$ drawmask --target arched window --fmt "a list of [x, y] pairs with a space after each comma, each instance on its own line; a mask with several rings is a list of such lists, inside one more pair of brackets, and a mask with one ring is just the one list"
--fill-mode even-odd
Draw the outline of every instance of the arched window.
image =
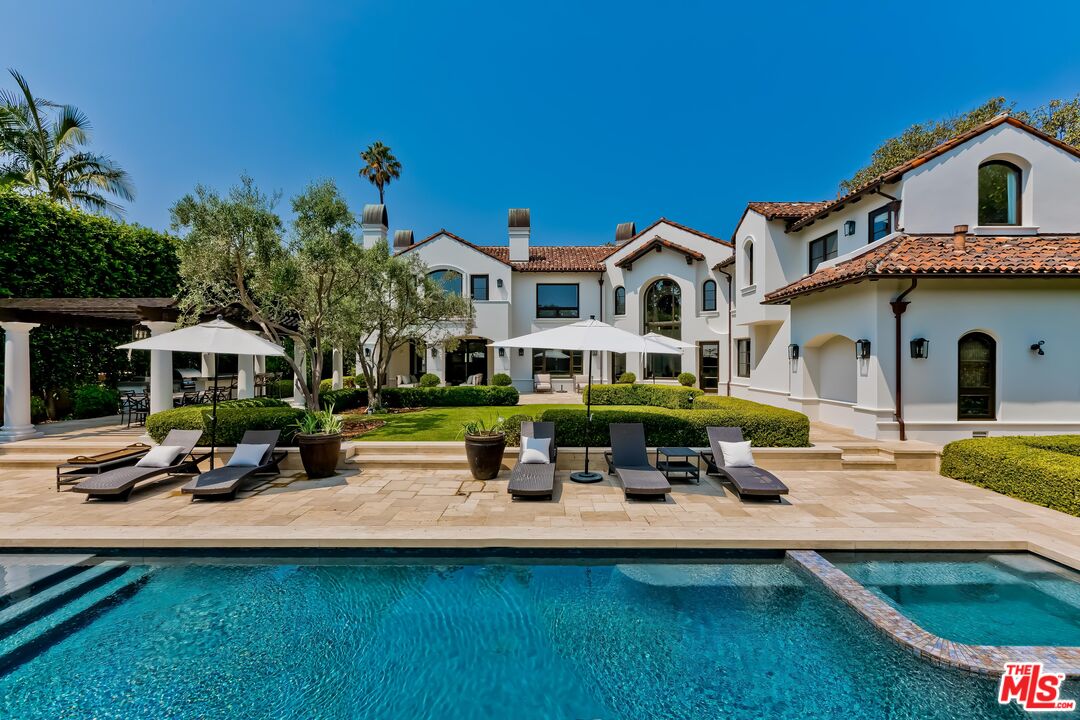
[[716, 293], [717, 289], [716, 281], [709, 279], [702, 284], [702, 311], [715, 311], [717, 307]]
[[446, 293], [462, 296], [463, 282], [461, 273], [454, 270], [446, 269], [442, 270], [436, 270], [429, 273], [428, 276], [442, 287]]
[[[681, 290], [675, 281], [668, 279], [659, 279], [650, 285], [644, 295], [645, 308], [643, 315], [645, 333], [654, 332], [660, 335], [681, 340]], [[675, 378], [681, 371], [681, 356], [668, 354], [649, 354], [646, 371], [648, 377]]]
[[996, 415], [996, 343], [992, 337], [980, 332], [972, 332], [963, 336], [958, 342], [958, 420], [973, 419], [994, 420]]
[[994, 160], [981, 164], [978, 171], [978, 225], [1021, 225], [1021, 170], [1011, 163], [999, 160]]
[[626, 311], [625, 297], [625, 288], [621, 286], [615, 288], [614, 295], [614, 315], [625, 315]]
[[744, 286], [751, 286], [755, 284], [754, 275], [754, 249], [753, 242], [749, 239], [744, 246]]

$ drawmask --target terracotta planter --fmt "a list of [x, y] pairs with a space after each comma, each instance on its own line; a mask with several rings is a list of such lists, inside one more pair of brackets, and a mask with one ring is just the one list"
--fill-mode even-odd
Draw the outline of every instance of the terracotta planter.
[[335, 475], [339, 457], [342, 441], [340, 434], [327, 435], [323, 434], [300, 434], [296, 436], [303, 467], [309, 478], [323, 478]]
[[502, 461], [505, 448], [505, 435], [501, 433], [495, 435], [465, 435], [465, 447], [471, 473], [476, 480], [489, 480], [497, 477], [501, 469]]

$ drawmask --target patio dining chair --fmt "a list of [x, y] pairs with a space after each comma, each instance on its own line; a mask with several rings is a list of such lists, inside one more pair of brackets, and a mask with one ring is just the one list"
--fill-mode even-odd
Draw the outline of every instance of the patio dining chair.
[[552, 392], [551, 374], [547, 373], [542, 373], [534, 375], [534, 392], [540, 393], [543, 392]]

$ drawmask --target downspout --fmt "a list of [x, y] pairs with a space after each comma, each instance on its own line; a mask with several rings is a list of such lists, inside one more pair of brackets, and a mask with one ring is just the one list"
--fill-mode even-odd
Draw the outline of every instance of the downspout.
[[889, 302], [895, 319], [895, 408], [894, 412], [899, 431], [899, 440], [906, 441], [906, 430], [903, 415], [902, 392], [902, 371], [901, 367], [902, 353], [902, 316], [910, 303], [904, 299], [917, 287], [917, 278], [912, 278], [911, 285], [894, 300]]
[[[598, 274], [599, 296], [599, 317], [601, 322], [603, 322], [604, 315], [603, 311], [604, 307], [604, 271], [602, 271]], [[602, 356], [601, 359], [601, 381], [603, 380], [604, 364]], [[589, 379], [591, 380], [591, 364]], [[590, 363], [591, 361], [591, 354], [590, 356]]]
[[727, 396], [731, 397], [732, 365], [732, 331], [731, 308], [734, 298], [732, 294], [733, 278], [727, 271], [719, 267], [714, 268], [726, 277], [727, 283], [727, 295], [728, 299], [727, 318], [727, 368], [726, 391]]

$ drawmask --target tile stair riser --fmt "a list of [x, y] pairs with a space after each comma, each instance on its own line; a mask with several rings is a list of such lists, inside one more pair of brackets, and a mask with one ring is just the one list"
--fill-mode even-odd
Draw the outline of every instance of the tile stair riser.
[[0, 612], [0, 638], [6, 637], [80, 596], [97, 588], [124, 573], [127, 568], [126, 563], [115, 561], [105, 561], [86, 568], [81, 572], [60, 583], [36, 593], [22, 601], [12, 605]]

